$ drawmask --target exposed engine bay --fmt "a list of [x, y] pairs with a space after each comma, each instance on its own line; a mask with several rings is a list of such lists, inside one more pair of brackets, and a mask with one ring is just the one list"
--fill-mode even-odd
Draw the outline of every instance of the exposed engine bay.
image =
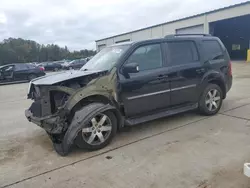
[[64, 110], [64, 106], [71, 96], [72, 95], [82, 88], [86, 87], [92, 80], [97, 78], [105, 74], [105, 71], [96, 73], [59, 82], [52, 85], [40, 85], [36, 83], [36, 80], [30, 83], [28, 94], [28, 98], [32, 99], [34, 101], [29, 109], [26, 113], [26, 116], [31, 116], [32, 114], [32, 119], [27, 118], [33, 122], [40, 126], [44, 129], [49, 133], [54, 134], [60, 134], [68, 128], [68, 124], [67, 120], [65, 116], [66, 111]]

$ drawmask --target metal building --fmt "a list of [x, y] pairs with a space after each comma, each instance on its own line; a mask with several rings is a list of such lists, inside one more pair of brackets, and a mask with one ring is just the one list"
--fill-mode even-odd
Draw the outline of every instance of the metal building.
[[153, 38], [159, 38], [169, 34], [193, 34], [202, 33], [211, 34], [220, 38], [223, 42], [227, 48], [232, 59], [237, 59], [242, 60], [246, 59], [247, 55], [247, 51], [250, 47], [250, 1], [242, 3], [223, 8], [208, 12], [168, 22], [137, 30], [117, 35], [102, 39], [96, 41], [96, 47], [98, 51], [102, 49], [107, 46], [117, 43], [129, 41], [136, 41], [148, 39]]

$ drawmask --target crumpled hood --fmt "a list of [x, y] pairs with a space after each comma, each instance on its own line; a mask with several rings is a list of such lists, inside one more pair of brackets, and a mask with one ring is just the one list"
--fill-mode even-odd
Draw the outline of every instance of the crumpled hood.
[[41, 77], [35, 79], [31, 81], [32, 84], [37, 85], [51, 85], [64, 81], [69, 80], [75, 78], [76, 78], [93, 74], [100, 72], [103, 72], [101, 71], [85, 71], [77, 70], [73, 70], [71, 71], [67, 71], [61, 72], [54, 74], [48, 75]]

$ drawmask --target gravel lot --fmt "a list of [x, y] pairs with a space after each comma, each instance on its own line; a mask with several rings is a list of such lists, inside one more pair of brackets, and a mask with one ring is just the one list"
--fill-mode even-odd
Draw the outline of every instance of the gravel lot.
[[0, 86], [0, 187], [23, 187], [27, 188], [40, 187], [85, 187], [89, 188], [106, 187], [140, 187], [145, 188], [149, 187], [198, 188], [218, 187], [223, 188], [245, 188], [250, 187], [250, 180], [243, 175], [242, 171], [244, 162], [250, 162], [250, 64], [234, 62], [233, 67], [234, 76], [233, 87], [228, 95], [219, 114], [213, 117], [204, 117], [192, 112], [162, 119], [130, 128], [125, 129], [117, 135], [115, 139], [107, 148], [94, 152], [87, 152], [76, 149], [67, 157], [61, 157], [53, 150], [51, 142], [46, 134], [42, 129], [27, 121], [24, 115], [24, 111], [32, 102], [26, 99], [28, 83]]

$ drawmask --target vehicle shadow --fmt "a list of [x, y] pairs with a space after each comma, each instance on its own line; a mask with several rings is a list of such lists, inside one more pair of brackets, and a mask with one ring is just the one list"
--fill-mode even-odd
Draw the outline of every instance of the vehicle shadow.
[[[194, 111], [190, 111], [192, 112], [188, 112], [175, 115], [159, 119], [129, 127], [130, 126], [127, 126], [119, 130], [110, 145], [100, 150], [98, 150], [98, 153], [103, 152], [105, 152], [129, 145], [136, 142], [152, 137], [156, 136], [160, 134], [186, 126], [194, 122], [207, 118], [207, 117], [199, 115]], [[76, 147], [73, 147], [70, 155], [77, 155], [84, 152], [88, 152], [90, 151], [80, 149]]]

